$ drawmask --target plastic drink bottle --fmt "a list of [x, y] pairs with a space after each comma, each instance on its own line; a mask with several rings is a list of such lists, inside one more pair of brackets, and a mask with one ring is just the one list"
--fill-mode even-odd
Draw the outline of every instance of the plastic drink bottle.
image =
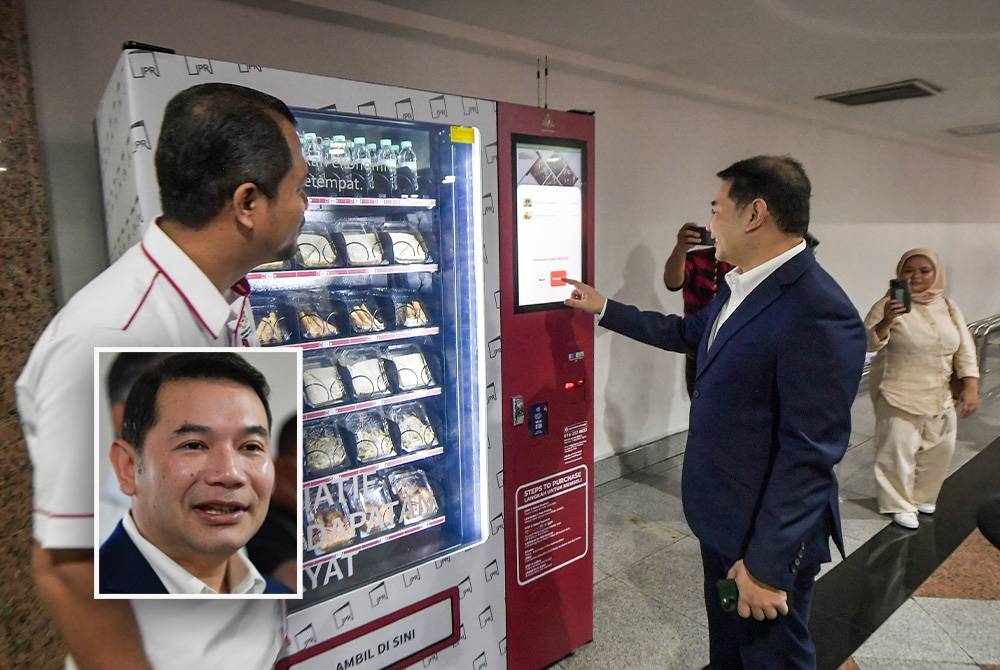
[[397, 181], [397, 157], [392, 148], [390, 139], [381, 139], [379, 150], [375, 157], [375, 193], [377, 197], [387, 198], [394, 197], [398, 194]]
[[355, 181], [361, 191], [356, 195], [368, 195], [374, 193], [374, 179], [372, 162], [372, 158], [366, 147], [366, 141], [364, 137], [355, 137], [351, 153], [353, 164], [353, 174]]
[[397, 160], [397, 179], [398, 191], [401, 196], [417, 196], [419, 191], [417, 180], [418, 170], [417, 159], [410, 140], [402, 140], [400, 143], [400, 148]]

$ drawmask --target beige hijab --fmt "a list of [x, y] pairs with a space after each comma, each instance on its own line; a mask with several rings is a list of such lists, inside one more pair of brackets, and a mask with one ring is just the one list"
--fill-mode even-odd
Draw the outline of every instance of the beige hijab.
[[936, 253], [930, 249], [922, 248], [915, 248], [905, 252], [900, 259], [896, 269], [897, 277], [902, 278], [902, 269], [907, 260], [915, 256], [923, 256], [929, 259], [935, 270], [935, 280], [927, 290], [911, 295], [913, 301], [922, 304], [928, 304], [940, 298], [943, 294], [945, 286], [944, 270]]

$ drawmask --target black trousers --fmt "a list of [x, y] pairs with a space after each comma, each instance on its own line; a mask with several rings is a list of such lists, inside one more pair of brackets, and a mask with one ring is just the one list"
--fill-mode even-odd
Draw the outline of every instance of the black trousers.
[[829, 560], [828, 547], [810, 547], [808, 543], [793, 587], [793, 604], [788, 615], [759, 622], [752, 618], [743, 619], [734, 611], [729, 612], [722, 610], [716, 584], [717, 580], [726, 578], [727, 571], [739, 557], [726, 557], [701, 543], [701, 548], [705, 581], [704, 592], [709, 628], [711, 670], [815, 670], [816, 662], [815, 647], [809, 635], [809, 617], [816, 575], [819, 571], [822, 560]]

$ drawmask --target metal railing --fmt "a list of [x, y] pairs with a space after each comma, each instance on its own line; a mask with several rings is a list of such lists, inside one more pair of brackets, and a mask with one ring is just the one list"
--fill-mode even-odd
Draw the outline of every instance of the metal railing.
[[993, 343], [997, 336], [995, 335], [1000, 329], [1000, 315], [995, 315], [969, 324], [970, 331], [976, 344], [978, 361], [981, 375], [984, 376], [989, 370], [986, 364], [987, 362], [988, 346]]
[[[1000, 345], [1000, 314], [998, 314], [969, 323], [968, 327], [973, 339], [976, 348], [978, 365], [980, 372], [982, 394], [982, 380], [991, 371], [987, 365], [989, 358], [989, 346], [994, 345]], [[859, 395], [867, 391], [870, 369], [870, 362], [866, 362], [864, 366], [858, 392]], [[984, 395], [990, 395], [1000, 391], [999, 387]]]

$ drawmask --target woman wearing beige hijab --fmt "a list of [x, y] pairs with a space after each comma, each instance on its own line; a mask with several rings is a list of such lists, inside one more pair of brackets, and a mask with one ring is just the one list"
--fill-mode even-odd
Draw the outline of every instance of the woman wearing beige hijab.
[[[877, 352], [871, 364], [870, 389], [875, 411], [875, 473], [879, 512], [893, 515], [893, 521], [904, 528], [915, 529], [919, 526], [917, 512], [932, 515], [955, 448], [956, 436], [956, 402], [962, 419], [968, 416], [978, 407], [978, 369], [972, 337], [957, 306], [944, 296], [945, 274], [937, 255], [929, 249], [917, 248], [904, 253], [896, 268], [897, 277], [911, 282], [912, 311], [906, 312], [903, 304], [886, 296], [872, 307], [865, 321], [869, 352]], [[954, 400], [948, 383], [954, 372], [963, 387]]]

